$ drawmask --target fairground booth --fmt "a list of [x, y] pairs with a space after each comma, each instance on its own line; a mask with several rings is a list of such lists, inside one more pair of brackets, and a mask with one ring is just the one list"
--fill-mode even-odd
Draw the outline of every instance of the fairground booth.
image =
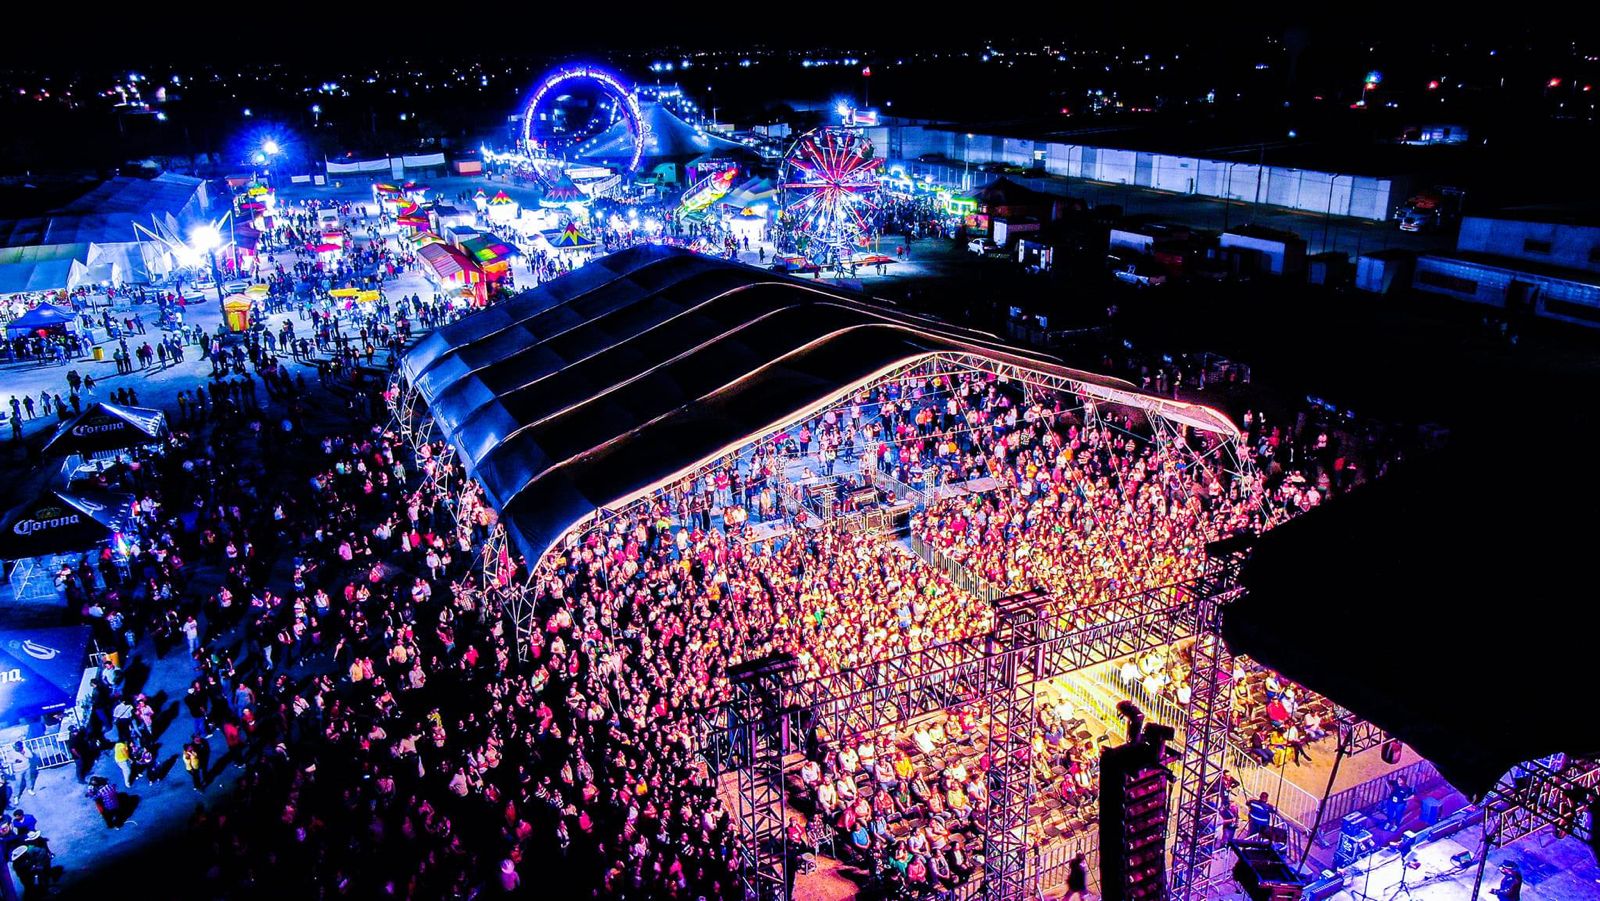
[[520, 256], [521, 252], [515, 246], [486, 235], [481, 234], [461, 240], [458, 245], [461, 250], [472, 257], [482, 269], [485, 278], [491, 285], [500, 282], [509, 276], [512, 258]]
[[483, 209], [489, 221], [498, 224], [506, 224], [514, 220], [518, 217], [520, 206], [516, 201], [503, 191], [499, 191], [485, 202]]
[[477, 305], [485, 304], [487, 297], [487, 281], [483, 271], [475, 259], [455, 246], [443, 243], [430, 243], [419, 248], [417, 252], [423, 261], [428, 277], [443, 291], [452, 296], [468, 297]]
[[582, 264], [601, 249], [599, 242], [581, 232], [576, 222], [570, 222], [561, 229], [545, 231], [540, 233], [542, 240], [550, 254], [573, 265]]

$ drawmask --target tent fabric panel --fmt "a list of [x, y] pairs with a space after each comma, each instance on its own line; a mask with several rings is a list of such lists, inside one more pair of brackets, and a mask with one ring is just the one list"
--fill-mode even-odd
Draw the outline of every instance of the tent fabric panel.
[[0, 683], [0, 718], [14, 721], [64, 710], [73, 705], [82, 679], [91, 630], [87, 625], [55, 628], [14, 629], [0, 632], [0, 669], [14, 673], [14, 677]]
[[[818, 316], [813, 308], [773, 305], [771, 314], [734, 325], [694, 314], [681, 324], [686, 331], [699, 336], [703, 344], [653, 343], [649, 346], [623, 346], [584, 365], [561, 371], [528, 391], [501, 398], [497, 406], [513, 422], [535, 423], [561, 412], [592, 424], [601, 415], [591, 409], [596, 400], [625, 393], [650, 397], [648, 407], [634, 400], [611, 401], [628, 405], [635, 420], [653, 417], [676, 405], [700, 398], [784, 355], [849, 325], [867, 325], [869, 318], [853, 312], [839, 318]], [[636, 374], [625, 386], [606, 375], [625, 372], [631, 367]], [[531, 425], [525, 427], [535, 441], [541, 426]], [[549, 447], [553, 456], [562, 456], [563, 448]], [[736, 294], [730, 300], [743, 304], [748, 302]]]
[[[530, 423], [590, 398], [702, 344], [709, 344], [758, 319], [765, 313], [801, 301], [788, 285], [754, 283], [741, 274], [744, 287], [720, 294], [706, 302], [649, 330], [639, 329], [621, 341], [609, 333], [605, 344], [584, 358], [574, 359], [569, 347], [565, 358], [547, 356], [542, 367], [532, 355], [520, 362], [515, 381], [494, 378], [481, 391], [469, 388], [470, 379], [451, 387], [458, 397], [481, 401], [457, 421], [466, 424], [483, 405], [498, 402], [500, 411], [520, 423]], [[474, 464], [497, 442], [479, 443], [467, 459]], [[768, 359], [784, 350], [785, 345], [778, 343], [767, 349]], [[708, 318], [708, 309], [717, 314]]]
[[[1557, 625], [1586, 623], [1591, 604], [1573, 568], [1593, 555], [1590, 533], [1570, 526], [1570, 513], [1600, 501], [1600, 490], [1564, 471], [1536, 466], [1496, 468], [1493, 489], [1483, 491], [1486, 458], [1461, 448], [1416, 459], [1259, 537], [1241, 576], [1246, 595], [1224, 609], [1224, 635], [1231, 646], [1338, 702], [1412, 746], [1461, 791], [1478, 798], [1515, 764], [1561, 751], [1576, 755], [1600, 752], [1600, 720], [1572, 714], [1593, 686], [1591, 630]], [[1415, 655], [1448, 668], [1448, 677], [1404, 665]], [[1521, 608], [1506, 605], [1521, 598], [1531, 602]]]
[[720, 290], [696, 290], [680, 300], [668, 292], [642, 295], [634, 302], [598, 315], [591, 316], [531, 348], [505, 358], [475, 374], [493, 393], [498, 394], [524, 386], [557, 370], [548, 366], [529, 365], [540, 359], [559, 361], [558, 367], [579, 361], [625, 341], [648, 337], [651, 331], [700, 304], [720, 295]]
[[719, 455], [762, 431], [790, 419], [795, 412], [815, 407], [847, 387], [898, 361], [918, 354], [923, 348], [903, 338], [887, 337], [879, 330], [862, 330], [769, 368], [758, 378], [746, 379], [713, 396], [682, 407], [639, 430], [565, 463], [560, 469], [528, 485], [503, 509], [525, 539], [524, 555], [535, 560], [577, 520]]
[[[533, 423], [666, 362], [700, 343], [713, 343], [751, 322], [743, 316], [780, 309], [785, 299], [781, 294], [767, 300], [735, 291], [636, 340], [619, 343], [574, 364], [544, 374], [512, 390], [489, 394], [489, 405], [474, 412], [474, 416], [486, 414], [505, 415], [517, 422]], [[724, 308], [736, 305], [742, 309], [732, 312]]]
[[[417, 385], [430, 404], [450, 405], [444, 394], [447, 385], [467, 378], [469, 373], [494, 369], [514, 372], [524, 359], [538, 352], [542, 343], [566, 333], [605, 321], [608, 315], [652, 299], [651, 293], [639, 286], [628, 276], [609, 282], [602, 293], [589, 292], [573, 297], [571, 301], [548, 308], [518, 324], [458, 350], [436, 366], [444, 377], [434, 378], [435, 372], [426, 372]], [[680, 265], [673, 268], [678, 277], [687, 280], [699, 274], [701, 270]]]
[[407, 377], [413, 384], [420, 384], [429, 368], [443, 358], [504, 329], [557, 307], [578, 296], [613, 283], [622, 277], [643, 267], [669, 260], [683, 261], [654, 245], [641, 245], [590, 263], [561, 278], [546, 282], [492, 309], [497, 315], [493, 317], [470, 316], [441, 327], [418, 344], [403, 360]]

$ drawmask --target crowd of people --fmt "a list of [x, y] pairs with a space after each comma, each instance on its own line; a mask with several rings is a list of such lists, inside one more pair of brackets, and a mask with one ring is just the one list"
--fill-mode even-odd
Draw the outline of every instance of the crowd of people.
[[[1241, 528], [1267, 528], [1339, 487], [1343, 466], [1304, 476], [1280, 459], [1279, 433], [1249, 422], [1246, 447], [1268, 466], [1243, 479], [1201, 463], [1209, 438], [1154, 436], [1136, 411], [1086, 408], [1069, 396], [932, 365], [869, 389], [610, 516], [531, 568], [532, 630], [516, 635], [501, 592], [483, 590], [475, 574], [496, 517], [439, 444], [418, 451], [389, 429], [362, 367], [457, 313], [436, 295], [344, 304], [327, 294], [335, 285], [380, 286], [415, 261], [381, 240], [359, 241], [331, 267], [294, 252], [323, 228], [314, 205], [290, 206], [262, 247], [263, 313], [298, 313], [235, 343], [201, 342], [216, 379], [208, 390], [180, 393], [173, 435], [162, 453], [105, 479], [138, 495], [139, 537], [126, 558], [87, 559], [65, 579], [70, 598], [113, 654], [95, 681], [94, 716], [72, 740], [86, 794], [113, 829], [124, 824], [127, 792], [163, 772], [161, 757], [178, 758], [192, 790], [211, 798], [220, 767], [243, 763], [231, 803], [197, 814], [189, 840], [205, 871], [194, 893], [238, 898], [301, 892], [412, 898], [534, 893], [529, 881], [554, 871], [602, 898], [740, 898], [741, 841], [703, 752], [726, 726], [712, 712], [730, 696], [729, 666], [779, 651], [793, 653], [805, 680], [991, 631], [992, 606], [898, 544], [833, 523], [748, 541], [745, 527], [797, 513], [788, 469], [832, 475], [837, 463], [856, 464], [916, 491], [992, 478], [991, 488], [933, 498], [913, 521], [913, 536], [1005, 592], [1046, 584], [1086, 613], [1094, 603], [1196, 574], [1207, 542]], [[806, 820], [792, 825], [791, 844], [830, 851], [893, 889], [915, 892], [956, 884], [976, 869], [990, 786], [983, 710], [963, 709], [915, 724], [899, 735], [805, 736], [811, 756], [789, 786]], [[1098, 747], [1065, 695], [1043, 703], [1029, 768], [1064, 820], [1086, 828], [1077, 812], [1095, 798]], [[127, 675], [126, 660], [148, 635], [158, 654], [187, 654], [194, 662], [176, 731]], [[335, 427], [307, 432], [307, 405], [333, 410], [282, 358], [316, 365], [319, 381], [353, 397]], [[379, 233], [359, 203], [341, 206], [338, 220], [360, 237]], [[108, 751], [121, 786], [91, 770]]]

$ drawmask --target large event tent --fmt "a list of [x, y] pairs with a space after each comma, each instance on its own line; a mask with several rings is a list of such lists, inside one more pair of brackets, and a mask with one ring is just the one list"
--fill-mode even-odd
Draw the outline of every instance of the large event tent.
[[1123, 381], [1064, 368], [1057, 361], [1008, 348], [994, 338], [902, 312], [871, 298], [674, 248], [646, 244], [607, 256], [518, 297], [433, 331], [401, 360], [401, 372], [479, 481], [526, 559], [537, 559], [586, 515], [627, 502], [814, 408], [835, 401], [894, 368], [940, 354], [969, 354], [1068, 380], [1086, 396], [1156, 410], [1165, 418], [1233, 438], [1238, 432], [1224, 416], [1207, 408], [1144, 395]]

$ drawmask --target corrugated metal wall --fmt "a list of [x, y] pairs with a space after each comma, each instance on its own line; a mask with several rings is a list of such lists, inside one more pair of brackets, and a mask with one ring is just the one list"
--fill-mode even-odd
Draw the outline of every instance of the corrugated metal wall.
[[907, 162], [928, 154], [942, 155], [958, 163], [970, 162], [974, 166], [992, 162], [1031, 168], [1035, 151], [1043, 151], [1045, 170], [1052, 175], [1147, 187], [1171, 192], [1255, 202], [1259, 190], [1261, 202], [1298, 210], [1382, 221], [1388, 219], [1402, 189], [1391, 179], [1275, 167], [1262, 168], [1251, 164], [1056, 142], [1040, 142], [979, 134], [969, 139], [962, 133], [917, 126], [890, 126], [868, 130], [867, 135], [892, 162]]

